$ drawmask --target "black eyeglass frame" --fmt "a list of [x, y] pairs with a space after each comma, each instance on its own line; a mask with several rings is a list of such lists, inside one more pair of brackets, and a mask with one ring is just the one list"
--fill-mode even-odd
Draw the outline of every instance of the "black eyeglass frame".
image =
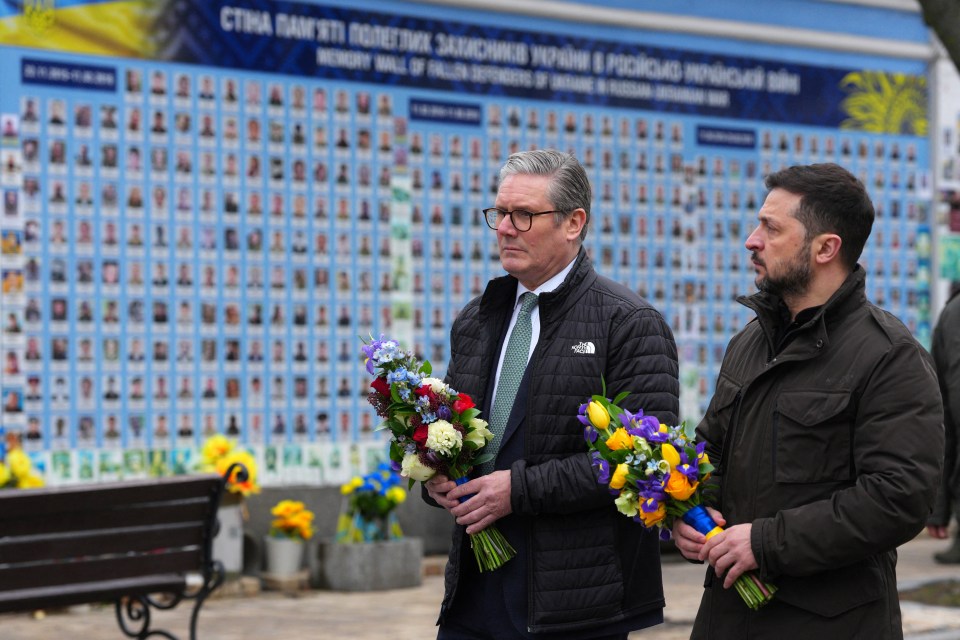
[[[522, 209], [507, 211], [494, 207], [483, 209], [484, 219], [488, 227], [496, 231], [503, 219], [509, 216], [511, 220], [511, 224], [516, 228], [518, 232], [524, 232], [529, 231], [532, 226], [534, 217], [536, 216], [559, 213], [567, 213], [563, 210], [553, 210], [533, 213]], [[521, 212], [523, 213], [528, 221], [526, 228], [520, 228], [512, 214]]]

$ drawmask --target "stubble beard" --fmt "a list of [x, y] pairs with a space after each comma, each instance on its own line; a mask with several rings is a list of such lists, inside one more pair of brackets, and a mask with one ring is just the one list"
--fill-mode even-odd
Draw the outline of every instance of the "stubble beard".
[[[767, 270], [766, 275], [757, 277], [755, 283], [759, 291], [777, 296], [781, 298], [798, 296], [806, 293], [812, 278], [812, 271], [808, 257], [810, 243], [806, 242], [788, 262], [781, 265], [783, 272], [774, 276], [770, 272], [765, 263], [761, 263]], [[752, 256], [753, 261], [760, 261], [755, 251]]]

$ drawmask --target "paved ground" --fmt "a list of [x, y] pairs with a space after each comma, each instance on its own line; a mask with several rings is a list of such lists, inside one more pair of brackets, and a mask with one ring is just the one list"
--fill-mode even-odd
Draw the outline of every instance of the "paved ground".
[[[209, 601], [201, 611], [199, 636], [204, 640], [229, 640], [280, 639], [287, 640], [348, 638], [352, 640], [420, 640], [435, 637], [435, 622], [442, 591], [442, 577], [426, 576], [419, 588], [373, 593], [342, 593], [311, 591], [295, 597], [268, 591], [253, 597], [225, 597]], [[28, 615], [0, 615], [0, 636], [4, 640], [45, 640], [57, 638], [75, 638], [79, 640], [115, 640], [123, 637], [116, 625], [112, 607], [103, 607], [47, 615], [40, 620]], [[631, 638], [646, 640], [679, 640], [687, 638], [700, 595], [703, 568], [683, 562], [664, 562], [664, 581], [667, 600], [666, 623], [657, 628], [633, 634]], [[897, 576], [902, 589], [926, 582], [951, 578], [960, 580], [960, 565], [949, 566], [937, 565], [932, 560], [932, 553], [945, 547], [947, 543], [931, 540], [923, 535], [901, 548]], [[909, 640], [960, 640], [960, 609], [931, 607], [903, 602], [904, 633]], [[182, 606], [175, 611], [163, 613], [156, 618], [161, 625], [185, 639], [189, 612]]]

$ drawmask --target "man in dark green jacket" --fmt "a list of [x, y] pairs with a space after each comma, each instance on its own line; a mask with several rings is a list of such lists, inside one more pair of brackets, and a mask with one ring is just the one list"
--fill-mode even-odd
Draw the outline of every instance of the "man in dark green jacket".
[[[673, 527], [677, 546], [687, 559], [709, 561], [706, 587], [691, 638], [750, 640], [754, 638], [903, 638], [895, 571], [897, 547], [921, 532], [936, 495], [943, 448], [943, 410], [932, 360], [899, 320], [865, 300], [864, 270], [856, 264], [871, 229], [875, 211], [861, 182], [833, 163], [788, 168], [767, 177], [768, 195], [758, 215], [759, 223], [746, 242], [755, 270], [759, 293], [739, 300], [758, 315], [731, 341], [726, 352], [712, 401], [697, 431], [717, 469], [715, 475], [720, 491], [714, 518], [727, 529], [709, 540], [682, 522]], [[748, 608], [731, 587], [738, 576], [751, 569], [779, 588], [772, 602], [755, 612]]]

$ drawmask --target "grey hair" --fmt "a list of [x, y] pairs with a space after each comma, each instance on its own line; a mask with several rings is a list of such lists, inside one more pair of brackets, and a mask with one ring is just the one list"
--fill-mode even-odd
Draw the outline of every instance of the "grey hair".
[[580, 234], [581, 243], [585, 240], [589, 225], [592, 194], [590, 183], [584, 168], [576, 158], [571, 154], [552, 149], [543, 149], [517, 152], [511, 155], [500, 170], [500, 182], [510, 175], [540, 175], [552, 177], [546, 194], [553, 207], [562, 213], [553, 214], [557, 226], [576, 209], [581, 208], [586, 212], [586, 220]]

